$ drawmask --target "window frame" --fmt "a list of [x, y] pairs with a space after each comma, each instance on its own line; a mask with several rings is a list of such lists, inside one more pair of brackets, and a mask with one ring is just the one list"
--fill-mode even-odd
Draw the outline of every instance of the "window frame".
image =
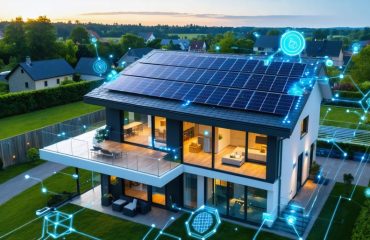
[[309, 125], [309, 115], [308, 115], [303, 119], [302, 120], [302, 121], [300, 125], [300, 136], [301, 140], [306, 134], [307, 136]]

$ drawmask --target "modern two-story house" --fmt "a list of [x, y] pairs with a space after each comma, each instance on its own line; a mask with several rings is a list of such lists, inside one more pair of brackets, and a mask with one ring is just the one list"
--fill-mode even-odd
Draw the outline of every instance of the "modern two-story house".
[[96, 138], [95, 130], [73, 138], [64, 139], [41, 150], [41, 157], [47, 160], [101, 173], [101, 184], [102, 194], [110, 193], [117, 197], [122, 195], [144, 200], [154, 205], [169, 209], [174, 205], [192, 209], [205, 205], [215, 207], [223, 217], [256, 224], [261, 223], [263, 212], [275, 218], [282, 209], [299, 191], [307, 179], [311, 164], [315, 157], [315, 146], [318, 135], [321, 100], [332, 97], [328, 82], [324, 80], [325, 70], [323, 65], [308, 59], [276, 59], [267, 63], [262, 57], [165, 51], [155, 50], [121, 72], [117, 79], [94, 90], [85, 96], [85, 102], [106, 107], [106, 133], [104, 140]]

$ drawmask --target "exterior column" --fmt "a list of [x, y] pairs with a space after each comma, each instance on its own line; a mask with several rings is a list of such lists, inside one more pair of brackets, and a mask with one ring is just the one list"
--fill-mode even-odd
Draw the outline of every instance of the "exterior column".
[[198, 174], [197, 179], [197, 206], [198, 208], [204, 205], [205, 205], [204, 197], [205, 193], [205, 188], [204, 190], [205, 182], [205, 178], [203, 176], [199, 176]]
[[[279, 197], [278, 190], [278, 185], [276, 182], [274, 185], [274, 189], [271, 191], [267, 191], [267, 207], [266, 211], [267, 213], [272, 215], [274, 221], [275, 220], [276, 220], [278, 216], [278, 195]], [[266, 222], [266, 223], [270, 228], [273, 224], [273, 222]]]
[[122, 124], [122, 120], [121, 111], [116, 109], [108, 108], [106, 108], [106, 124], [110, 131], [108, 138], [113, 141], [117, 142], [121, 142], [122, 140], [123, 133]]

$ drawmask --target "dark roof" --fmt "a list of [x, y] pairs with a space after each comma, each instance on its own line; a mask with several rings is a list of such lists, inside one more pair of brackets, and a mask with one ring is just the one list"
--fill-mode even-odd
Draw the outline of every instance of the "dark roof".
[[21, 67], [34, 81], [63, 76], [70, 75], [74, 74], [74, 69], [63, 59], [55, 59], [51, 60], [32, 61], [31, 64], [27, 64], [26, 62], [20, 63], [10, 72], [6, 78], [9, 79], [9, 78], [18, 67]]
[[[78, 62], [75, 68], [75, 72], [78, 74], [82, 75], [101, 76], [95, 72], [93, 68], [94, 62], [98, 59], [96, 58], [88, 58], [82, 57]], [[109, 64], [108, 63], [108, 68], [106, 72], [107, 74], [110, 70]]]
[[175, 45], [181, 45], [186, 49], [188, 49], [190, 44], [190, 41], [187, 39], [163, 39], [162, 38], [161, 43], [162, 46], [169, 45], [171, 41]]
[[309, 57], [324, 57], [328, 56], [329, 57], [338, 57], [340, 54], [343, 46], [343, 42], [341, 41], [330, 41], [328, 40], [318, 41], [314, 40], [316, 41], [307, 41], [306, 44], [306, 55]]
[[[183, 83], [181, 79], [171, 81], [172, 77], [176, 75], [181, 78], [181, 74], [169, 75], [174, 70], [179, 70], [183, 69], [183, 72], [194, 71], [203, 72], [207, 71], [216, 72], [208, 69], [213, 61], [244, 62], [246, 67], [249, 61], [256, 63], [256, 67], [250, 70], [250, 76], [254, 73], [262, 74], [260, 64], [264, 58], [254, 57], [251, 61], [251, 57], [236, 55], [193, 53], [184, 52], [162, 51], [155, 50], [120, 73], [120, 76], [113, 82], [93, 91], [85, 96], [86, 101], [95, 104], [120, 108], [131, 108], [131, 110], [135, 110], [145, 109], [152, 112], [149, 114], [161, 114], [175, 119], [181, 117], [179, 120], [189, 121], [202, 120], [215, 123], [224, 123], [228, 124], [232, 123], [234, 127], [247, 128], [252, 129], [257, 126], [260, 132], [269, 131], [279, 136], [289, 136], [297, 121], [310, 94], [310, 88], [313, 83], [307, 88], [301, 97], [294, 97], [294, 103], [290, 103], [290, 109], [288, 114], [282, 115], [267, 114], [266, 112], [247, 110], [247, 108], [239, 109], [227, 107], [220, 105], [198, 104], [196, 100], [189, 105], [184, 107], [184, 102], [174, 98], [167, 99], [162, 93], [159, 98], [158, 96], [145, 94], [146, 89], [155, 91], [157, 87], [164, 85], [190, 85], [196, 83], [189, 81]], [[313, 79], [319, 71], [321, 72], [323, 65], [311, 60], [304, 60], [305, 64], [297, 63], [291, 63], [290, 68], [294, 66], [305, 66], [300, 74], [304, 75], [303, 79]], [[278, 94], [288, 96], [288, 93], [278, 93], [274, 91], [264, 90], [250, 90], [229, 86], [237, 90], [241, 93], [246, 91], [261, 92], [274, 95]], [[198, 59], [201, 60], [208, 59], [210, 63], [202, 66], [183, 67]], [[277, 58], [270, 65], [273, 69], [277, 66], [283, 66], [282, 59]], [[203, 86], [214, 88], [226, 88], [221, 81], [217, 86], [210, 83]], [[161, 77], [154, 78], [133, 76], [137, 74], [142, 76], [153, 73]], [[164, 65], [166, 60], [173, 62], [177, 66]], [[289, 85], [299, 82], [300, 78], [295, 77], [294, 81], [289, 81]], [[120, 89], [121, 87], [126, 88], [130, 88], [130, 84], [136, 90], [130, 91]], [[238, 75], [237, 69], [231, 70], [231, 66], [228, 68], [231, 73]], [[152, 81], [154, 85], [150, 84], [145, 84], [145, 81]], [[277, 75], [279, 70], [268, 74]], [[267, 105], [277, 104], [277, 100]], [[288, 115], [290, 121], [285, 121]], [[154, 72], [149, 67], [156, 69]], [[186, 59], [186, 61], [181, 61], [181, 59]], [[267, 67], [264, 71], [269, 71]], [[229, 78], [229, 82], [234, 80]], [[245, 79], [245, 83], [250, 82]], [[186, 93], [182, 94], [185, 98]], [[242, 99], [244, 95], [240, 95]], [[165, 81], [170, 81], [169, 84]], [[174, 59], [178, 61], [171, 61]]]
[[124, 55], [131, 56], [141, 58], [145, 55], [152, 51], [153, 50], [155, 49], [152, 48], [133, 48], [135, 49], [131, 49]]
[[203, 47], [205, 43], [205, 41], [193, 40], [192, 42], [191, 40], [190, 49], [193, 50], [203, 50]]
[[270, 36], [265, 35], [258, 37], [255, 42], [254, 47], [263, 48], [270, 48], [276, 51], [277, 50], [279, 49], [280, 41], [280, 36]]
[[146, 42], [151, 36], [152, 34], [153, 36], [153, 32], [141, 32], [137, 35], [139, 36], [145, 40]]

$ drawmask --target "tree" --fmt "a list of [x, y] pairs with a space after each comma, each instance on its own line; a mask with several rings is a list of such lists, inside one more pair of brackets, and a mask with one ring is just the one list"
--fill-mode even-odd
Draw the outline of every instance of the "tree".
[[249, 54], [253, 52], [254, 41], [253, 41], [250, 39], [246, 39], [242, 38], [244, 39], [239, 39], [236, 41], [236, 45], [237, 49], [233, 48], [236, 50], [233, 52], [237, 53], [240, 53]]
[[276, 29], [272, 29], [268, 31], [267, 34], [269, 36], [277, 36], [281, 35], [281, 34], [280, 30]]
[[362, 49], [360, 53], [352, 57], [352, 65], [350, 69], [350, 73], [354, 80], [358, 83], [362, 83], [366, 81], [370, 81], [370, 46], [368, 46], [363, 49]]
[[23, 19], [21, 17], [17, 17], [15, 20], [11, 21], [9, 25], [5, 28], [4, 37], [3, 41], [6, 46], [2, 46], [6, 48], [7, 48], [10, 55], [16, 57], [18, 61], [24, 60], [24, 59], [27, 54], [27, 50], [25, 34], [24, 25]]
[[31, 148], [27, 150], [27, 157], [29, 161], [34, 162], [38, 160], [40, 160], [39, 150], [35, 148]]
[[52, 58], [56, 56], [56, 32], [54, 27], [51, 23], [49, 19], [44, 16], [41, 16], [36, 19], [29, 19], [27, 22], [25, 27], [26, 31], [25, 35], [26, 37], [26, 41], [29, 51], [31, 58], [35, 60]]
[[136, 35], [130, 33], [126, 33], [128, 34], [122, 35], [120, 42], [123, 53], [125, 53], [127, 52], [129, 48], [141, 48], [145, 47], [145, 43], [143, 38], [139, 37]]
[[366, 200], [364, 205], [361, 210], [359, 216], [357, 217], [351, 238], [353, 240], [366, 240], [370, 239], [370, 223], [369, 225], [370, 219], [370, 199]]
[[77, 63], [77, 57], [76, 55], [78, 50], [78, 46], [71, 40], [70, 39], [63, 42], [59, 42], [57, 43], [58, 55], [66, 60], [69, 64], [74, 65]]
[[86, 44], [89, 43], [90, 39], [89, 40], [89, 35], [87, 31], [84, 27], [80, 26], [76, 26], [72, 31], [70, 35], [70, 37], [74, 43]]
[[161, 49], [161, 40], [163, 39], [156, 38], [158, 39], [154, 39], [154, 40], [147, 43], [147, 47], [157, 49]]
[[318, 29], [314, 31], [313, 35], [313, 39], [319, 40], [323, 40], [327, 38], [328, 34], [329, 34], [327, 30], [319, 29]]
[[169, 44], [168, 45], [167, 47], [166, 45], [167, 50], [181, 50], [181, 48], [179, 44], [175, 44], [174, 45], [173, 40], [170, 40]]

